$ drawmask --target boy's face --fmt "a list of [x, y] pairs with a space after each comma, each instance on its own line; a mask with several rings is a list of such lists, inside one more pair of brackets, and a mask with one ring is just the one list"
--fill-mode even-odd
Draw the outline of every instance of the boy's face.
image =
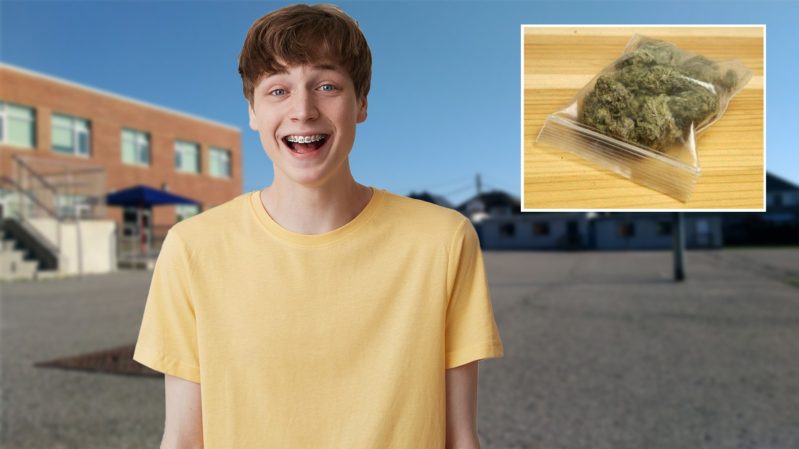
[[320, 63], [312, 65], [288, 66], [284, 72], [265, 74], [256, 84], [253, 95], [253, 104], [249, 107], [250, 128], [259, 132], [262, 145], [275, 167], [275, 177], [284, 176], [286, 180], [308, 186], [318, 187], [332, 180], [339, 179], [344, 170], [349, 170], [347, 159], [354, 142], [356, 124], [365, 121], [367, 114], [366, 98], [357, 98], [352, 80], [348, 74], [335, 64]]

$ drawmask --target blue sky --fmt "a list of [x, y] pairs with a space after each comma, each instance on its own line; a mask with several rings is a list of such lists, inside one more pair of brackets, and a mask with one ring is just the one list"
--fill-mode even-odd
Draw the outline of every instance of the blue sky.
[[[799, 5], [786, 1], [734, 2], [605, 2], [543, 1], [519, 2], [338, 2], [343, 8], [360, 22], [372, 49], [374, 59], [368, 121], [359, 126], [351, 161], [357, 180], [402, 194], [425, 188], [458, 201], [474, 193], [474, 176], [480, 172], [485, 186], [503, 189], [519, 195], [520, 107], [520, 24], [767, 24], [767, 170], [799, 183], [799, 152], [796, 145], [797, 61], [799, 50]], [[257, 189], [272, 182], [272, 169], [254, 132], [247, 127], [246, 105], [237, 71], [237, 59], [246, 31], [255, 19], [286, 2], [144, 1], [0, 1], [0, 61], [234, 125], [242, 129], [245, 191]]]

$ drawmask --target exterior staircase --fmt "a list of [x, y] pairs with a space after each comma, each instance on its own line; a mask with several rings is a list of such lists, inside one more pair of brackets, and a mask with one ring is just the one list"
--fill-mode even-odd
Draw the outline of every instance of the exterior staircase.
[[[19, 209], [15, 204], [9, 204], [6, 197], [0, 204], [0, 282], [7, 281], [53, 278], [59, 276], [59, 249], [51, 243], [43, 236], [22, 216], [18, 213]], [[0, 179], [0, 187], [10, 186], [23, 197], [28, 196], [32, 203], [40, 204], [35, 196], [31, 197], [30, 192], [20, 188], [19, 183], [3, 175]], [[41, 208], [52, 216], [53, 212], [46, 208]]]
[[12, 155], [10, 172], [13, 177], [0, 174], [0, 281], [28, 280], [107, 272], [116, 265], [114, 222], [103, 220], [105, 209], [104, 193], [105, 172], [102, 168], [81, 163], [75, 164], [30, 156]]
[[44, 279], [58, 277], [59, 251], [32, 227], [24, 222], [9, 218], [2, 218], [0, 222], [0, 281]]
[[36, 279], [37, 275], [39, 262], [35, 260], [26, 259], [27, 251], [17, 247], [17, 241], [12, 239], [7, 238], [5, 231], [0, 230], [0, 280], [29, 280]]

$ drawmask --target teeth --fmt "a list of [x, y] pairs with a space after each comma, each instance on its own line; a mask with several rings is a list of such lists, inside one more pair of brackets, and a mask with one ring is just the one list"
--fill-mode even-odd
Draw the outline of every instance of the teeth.
[[306, 144], [316, 142], [321, 140], [326, 136], [322, 134], [316, 134], [318, 135], [304, 136], [289, 136], [285, 139], [289, 142], [296, 143], [301, 143]]

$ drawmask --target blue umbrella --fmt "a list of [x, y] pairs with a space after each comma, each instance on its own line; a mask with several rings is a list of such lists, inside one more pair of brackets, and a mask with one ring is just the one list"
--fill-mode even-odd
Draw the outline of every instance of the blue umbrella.
[[129, 206], [148, 207], [161, 205], [180, 204], [199, 204], [199, 202], [192, 199], [143, 185], [139, 185], [106, 195], [106, 201], [108, 205], [117, 206]]
[[142, 210], [153, 206], [179, 204], [199, 204], [197, 201], [161, 190], [152, 188], [144, 185], [139, 185], [110, 194], [106, 196], [107, 205], [136, 207], [137, 213], [137, 225], [139, 228], [139, 234], [141, 253], [145, 255], [149, 253], [149, 240], [144, 231], [143, 215]]

